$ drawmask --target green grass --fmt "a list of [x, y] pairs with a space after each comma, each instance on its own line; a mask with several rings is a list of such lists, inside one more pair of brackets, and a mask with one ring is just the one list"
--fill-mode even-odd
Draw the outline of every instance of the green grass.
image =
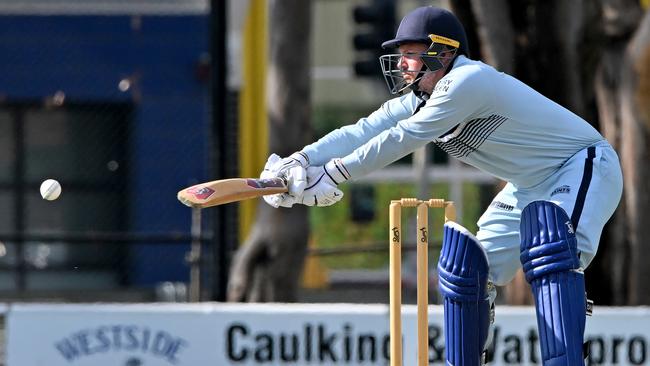
[[[388, 263], [388, 207], [390, 200], [405, 197], [415, 197], [416, 186], [412, 184], [375, 184], [374, 202], [374, 219], [366, 223], [356, 223], [351, 220], [351, 214], [350, 183], [341, 187], [346, 196], [338, 203], [329, 207], [311, 208], [310, 213], [313, 245], [317, 248], [366, 247], [386, 244], [386, 251], [330, 256], [322, 256], [322, 263], [330, 269], [353, 268], [375, 269], [385, 267]], [[464, 200], [462, 225], [475, 233], [477, 229], [476, 223], [482, 211], [480, 186], [468, 183], [463, 185], [463, 196]], [[444, 216], [443, 209], [431, 209], [429, 213], [429, 231], [432, 244], [440, 244]], [[404, 243], [415, 243], [415, 209], [404, 209], [402, 215]], [[430, 191], [432, 197], [449, 199], [448, 184], [432, 184]], [[437, 260], [438, 251], [432, 251], [430, 260]]]

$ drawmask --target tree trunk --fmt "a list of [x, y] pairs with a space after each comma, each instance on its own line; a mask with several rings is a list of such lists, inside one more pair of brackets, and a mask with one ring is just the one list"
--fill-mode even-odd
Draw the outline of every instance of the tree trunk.
[[646, 262], [650, 256], [650, 247], [646, 242], [650, 236], [650, 213], [650, 171], [648, 167], [650, 160], [650, 12], [646, 12], [644, 19], [627, 48], [625, 57], [621, 70], [621, 128], [622, 134], [621, 157], [623, 164], [626, 216], [628, 224], [631, 249], [629, 281], [630, 295], [628, 300], [631, 305], [650, 305], [650, 293], [647, 288], [650, 281], [650, 269]]
[[283, 208], [275, 209], [264, 203], [259, 204], [256, 221], [249, 236], [237, 253], [232, 263], [230, 279], [228, 290], [228, 301], [267, 302], [296, 302], [300, 275], [306, 253], [308, 230], [305, 207], [287, 209]]
[[[623, 199], [603, 234], [597, 255], [587, 272], [587, 292], [594, 296], [593, 300], [598, 304], [623, 305], [627, 304], [628, 291], [628, 279], [630, 268], [627, 264], [630, 259], [629, 236], [626, 215], [625, 200]], [[621, 103], [619, 90], [621, 87], [620, 72], [626, 40], [612, 40], [604, 50], [594, 83], [594, 87], [597, 98], [600, 131], [620, 154], [622, 144], [621, 135], [620, 107]], [[599, 280], [594, 280], [594, 276]]]
[[624, 191], [622, 201], [603, 234], [598, 254], [587, 272], [587, 279], [598, 279], [587, 283], [589, 292], [601, 295], [601, 299], [595, 298], [596, 302], [613, 305], [626, 305], [638, 302], [637, 290], [634, 283], [640, 270], [639, 263], [634, 261], [637, 256], [634, 242], [637, 230], [633, 228], [636, 217], [631, 217], [628, 205], [636, 200], [630, 196], [638, 189], [638, 182], [634, 182], [629, 172], [635, 169], [634, 164], [645, 164], [644, 160], [634, 162], [635, 157], [628, 151], [629, 147], [638, 143], [629, 137], [631, 123], [628, 117], [626, 122], [623, 110], [630, 109], [629, 102], [625, 100], [633, 87], [629, 76], [623, 76], [632, 72], [624, 52], [631, 37], [638, 25], [642, 13], [637, 2], [632, 0], [601, 0], [603, 29], [601, 60], [595, 77], [594, 88], [597, 97], [600, 131], [618, 152], [624, 172]]
[[515, 35], [512, 23], [509, 17], [510, 12], [506, 0], [471, 0], [471, 4], [476, 20], [476, 30], [481, 43], [482, 59], [499, 70], [509, 74], [513, 74], [514, 68]]
[[[269, 0], [269, 59], [260, 58], [259, 64], [269, 64], [267, 93], [269, 128], [269, 149], [281, 156], [287, 156], [311, 141], [310, 110], [310, 56], [311, 2], [306, 0]], [[232, 262], [228, 292], [228, 301], [272, 302], [296, 302], [302, 268], [306, 254], [309, 230], [307, 208], [301, 204], [289, 209], [275, 209], [261, 202], [250, 234], [236, 254]]]

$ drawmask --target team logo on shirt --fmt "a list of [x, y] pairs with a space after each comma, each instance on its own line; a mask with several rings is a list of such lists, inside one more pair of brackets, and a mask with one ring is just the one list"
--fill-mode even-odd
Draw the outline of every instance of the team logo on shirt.
[[490, 206], [496, 209], [497, 209], [510, 212], [511, 211], [513, 211], [514, 207], [515, 206], [510, 205], [500, 201], [493, 201]]
[[453, 79], [449, 79], [445, 78], [439, 81], [435, 86], [433, 92], [436, 93], [446, 93], [449, 89], [450, 86], [453, 81]]
[[567, 185], [563, 185], [554, 189], [551, 194], [551, 197], [558, 194], [566, 194], [570, 193], [571, 189], [571, 187]]

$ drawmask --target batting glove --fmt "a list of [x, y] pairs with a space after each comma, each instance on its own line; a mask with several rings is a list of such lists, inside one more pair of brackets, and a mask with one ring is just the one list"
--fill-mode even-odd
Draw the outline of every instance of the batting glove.
[[320, 207], [329, 206], [341, 200], [344, 194], [341, 190], [337, 188], [338, 184], [345, 182], [350, 178], [350, 174], [339, 159], [333, 159], [322, 167], [311, 167], [307, 169], [307, 175], [308, 185], [305, 189], [299, 203], [309, 206], [318, 206]]
[[307, 176], [306, 169], [309, 165], [308, 157], [303, 152], [297, 152], [286, 158], [282, 159], [276, 154], [271, 154], [268, 159], [262, 172], [259, 178], [272, 178], [279, 177], [286, 180], [288, 188], [288, 193], [264, 196], [263, 199], [270, 205], [274, 207], [290, 207], [297, 201], [296, 198], [301, 196], [307, 184]]

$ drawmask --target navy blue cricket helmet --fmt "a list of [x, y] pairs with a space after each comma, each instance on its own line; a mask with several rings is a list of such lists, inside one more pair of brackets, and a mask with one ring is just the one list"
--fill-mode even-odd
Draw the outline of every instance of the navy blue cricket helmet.
[[[466, 34], [464, 28], [454, 14], [444, 9], [430, 6], [416, 8], [402, 19], [395, 38], [382, 43], [382, 48], [396, 48], [405, 43], [423, 43], [429, 48], [419, 55], [424, 65], [418, 70], [404, 70], [401, 65], [402, 55], [398, 53], [382, 55], [379, 59], [383, 75], [385, 79], [391, 94], [398, 94], [408, 89], [418, 92], [420, 79], [428, 72], [434, 72], [444, 67], [443, 62], [445, 58], [451, 57], [452, 61], [459, 55], [469, 56]], [[414, 80], [408, 80], [403, 76], [407, 73], [417, 73], [418, 77]]]
[[395, 38], [382, 43], [382, 48], [395, 48], [404, 43], [410, 42], [423, 43], [429, 45], [432, 43], [430, 35], [436, 35], [448, 38], [459, 42], [458, 53], [469, 57], [467, 37], [463, 26], [454, 14], [447, 10], [432, 6], [424, 6], [416, 9], [406, 15], [402, 20], [397, 31]]

